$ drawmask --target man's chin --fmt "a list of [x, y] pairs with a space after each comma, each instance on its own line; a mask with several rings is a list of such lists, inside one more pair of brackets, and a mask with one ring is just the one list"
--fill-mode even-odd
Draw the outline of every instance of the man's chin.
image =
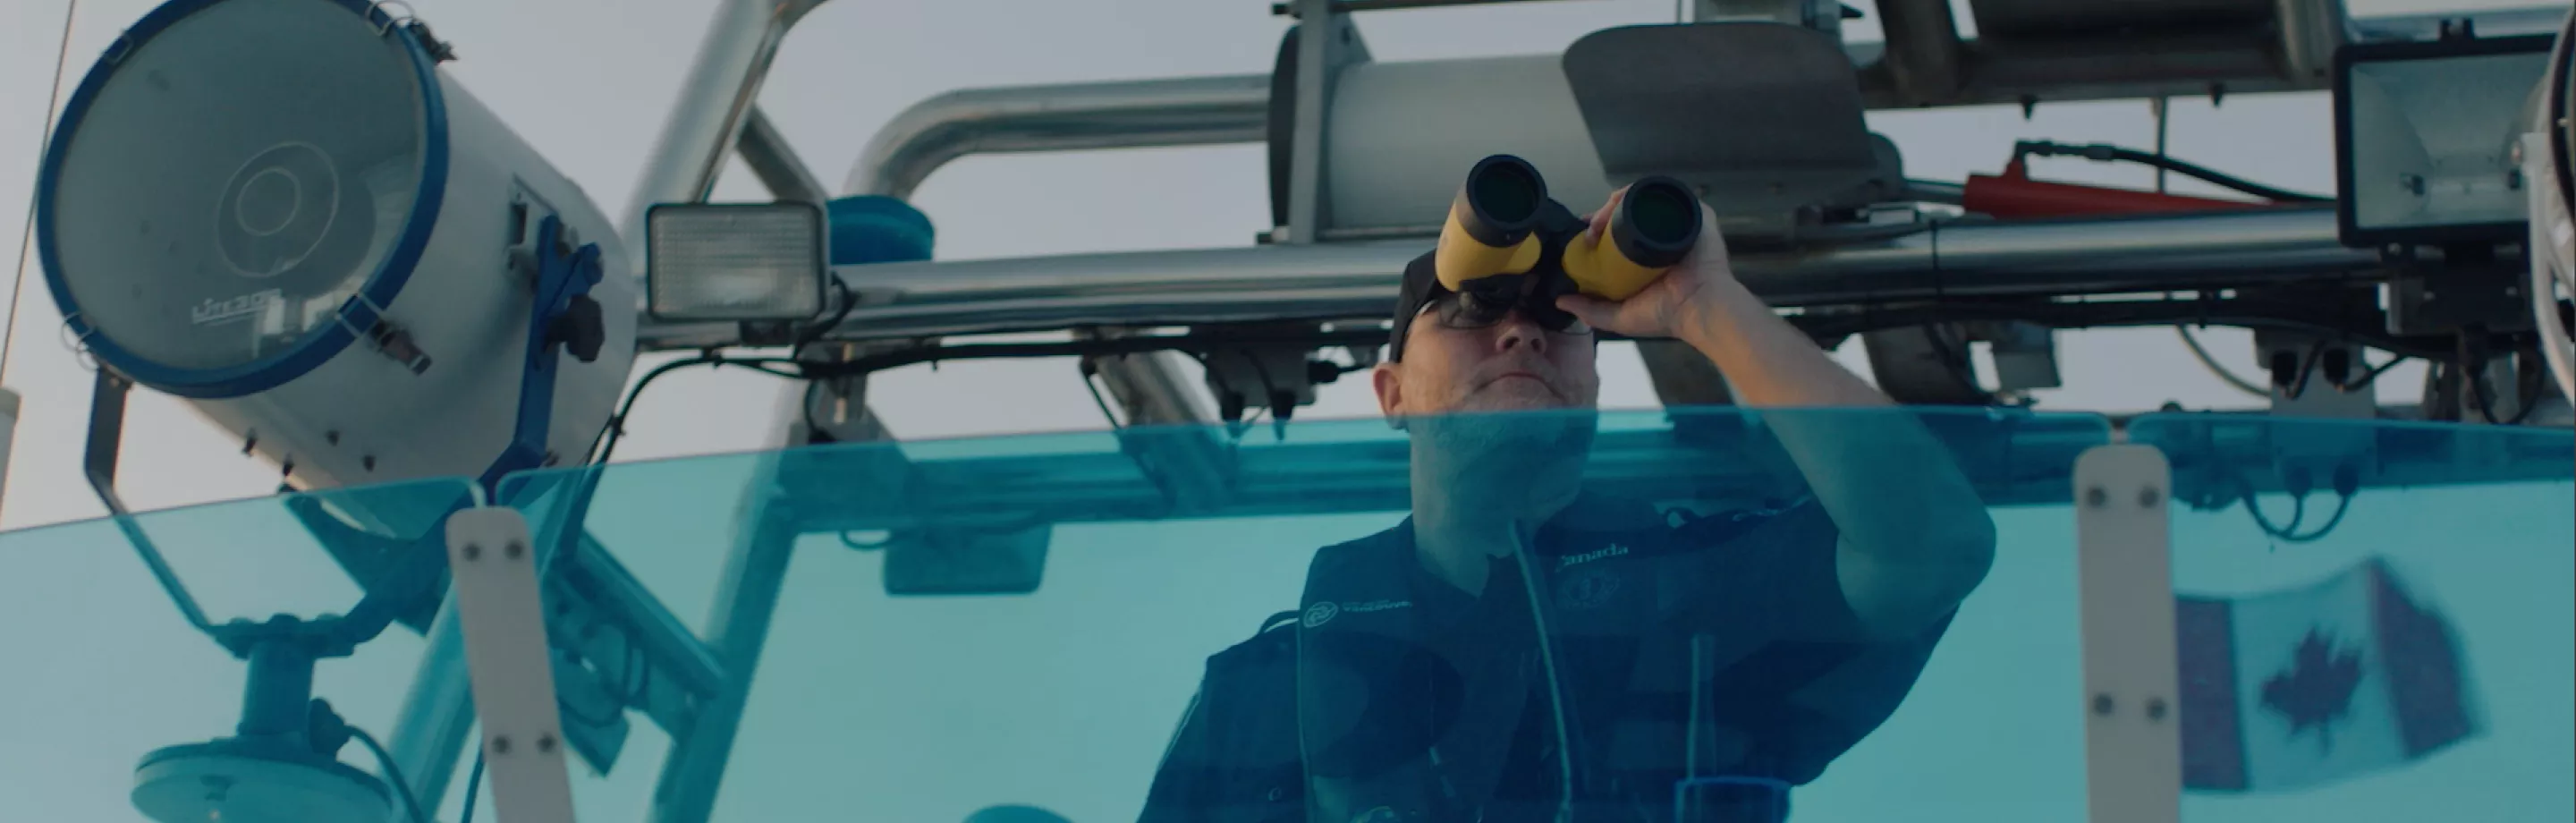
[[1497, 383], [1488, 385], [1464, 398], [1455, 410], [1461, 412], [1506, 412], [1577, 408], [1579, 404], [1534, 381], [1508, 379]]
[[1505, 396], [1474, 399], [1446, 413], [1412, 423], [1417, 436], [1427, 437], [1431, 444], [1456, 452], [1455, 457], [1477, 456], [1487, 459], [1559, 459], [1587, 452], [1597, 421], [1589, 408], [1552, 397]]

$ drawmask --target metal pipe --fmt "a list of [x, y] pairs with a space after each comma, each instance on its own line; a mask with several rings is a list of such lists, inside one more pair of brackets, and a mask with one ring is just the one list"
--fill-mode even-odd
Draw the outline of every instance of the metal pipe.
[[[1198, 78], [971, 90], [936, 96], [904, 111], [873, 137], [845, 181], [845, 194], [908, 198], [935, 169], [973, 153], [1032, 152], [1257, 142], [1266, 138], [1270, 82], [1266, 74]], [[1123, 405], [1145, 414], [1132, 419], [1140, 424], [1200, 422], [1177, 370], [1166, 356], [1118, 358], [1096, 364]]]
[[[793, 512], [778, 499], [765, 493], [775, 481], [751, 484], [745, 516], [737, 522], [706, 633], [725, 677], [722, 690], [702, 703], [695, 724], [685, 732], [674, 732], [674, 745], [660, 775], [647, 823], [707, 823], [738, 733], [752, 683], [785, 580], [796, 537]], [[754, 470], [754, 478], [777, 478], [775, 455]]]
[[769, 191], [780, 200], [822, 204], [831, 199], [828, 192], [759, 107], [755, 106], [749, 112], [735, 150]]
[[2275, 0], [2275, 13], [2279, 23], [2283, 73], [2294, 81], [2321, 86], [2329, 84], [2334, 51], [2349, 40], [2349, 24], [2343, 0]]
[[451, 587], [424, 638], [425, 643], [410, 686], [403, 699], [387, 744], [392, 758], [423, 804], [423, 812], [434, 816], [445, 799], [456, 762], [463, 752], [475, 717], [455, 596]]
[[703, 697], [718, 692], [726, 680], [714, 654], [685, 623], [676, 617], [602, 545], [585, 528], [580, 535], [580, 549], [570, 555], [570, 577], [599, 613], [620, 627], [628, 642], [640, 648], [645, 663], [654, 668], [654, 676], [675, 681], [691, 694]]
[[844, 182], [844, 195], [872, 194], [906, 198], [938, 167], [969, 154], [1061, 151], [1260, 142], [1266, 138], [1270, 82], [1267, 74], [962, 90], [930, 98], [901, 113], [873, 137]]
[[1881, 63], [1886, 66], [1893, 86], [1905, 97], [1921, 101], [1946, 101], [1960, 87], [1963, 47], [1949, 0], [1879, 0], [1878, 9], [1885, 40], [1890, 45]]
[[[1922, 230], [1841, 246], [1783, 251], [1745, 250], [1734, 257], [1741, 278], [1776, 307], [1855, 305], [1950, 296], [2046, 296], [2229, 287], [2370, 277], [2382, 270], [2375, 253], [2341, 246], [2331, 209], [2280, 210], [2093, 220], [2003, 222], [1972, 220], [1934, 222]], [[1131, 327], [1260, 321], [1382, 319], [1392, 305], [1403, 266], [1427, 248], [1419, 241], [1096, 254], [970, 261], [841, 266], [838, 271], [864, 299], [831, 337], [858, 340], [1111, 326]], [[699, 344], [686, 339], [658, 338], [647, 343], [668, 349]]]
[[[654, 204], [699, 202], [708, 195], [747, 118], [782, 39], [792, 25], [825, 0], [721, 0], [691, 67], [624, 214], [620, 230], [630, 246], [640, 247], [644, 238], [644, 212]], [[635, 274], [640, 277], [643, 255], [633, 254]]]

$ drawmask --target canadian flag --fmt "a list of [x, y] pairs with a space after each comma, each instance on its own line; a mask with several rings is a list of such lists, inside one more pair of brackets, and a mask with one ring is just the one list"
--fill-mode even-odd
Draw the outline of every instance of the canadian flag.
[[2386, 562], [2373, 558], [2312, 586], [2228, 599], [2178, 597], [2177, 618], [2184, 783], [2187, 789], [2224, 792], [2285, 790], [2327, 784], [2424, 758], [2479, 731], [2455, 633], [2438, 613], [2409, 598]]

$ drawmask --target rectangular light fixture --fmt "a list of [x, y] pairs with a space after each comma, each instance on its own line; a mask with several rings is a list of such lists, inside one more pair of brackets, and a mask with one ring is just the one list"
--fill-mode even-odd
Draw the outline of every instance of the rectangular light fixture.
[[670, 321], [791, 321], [811, 319], [823, 313], [828, 272], [824, 211], [811, 203], [781, 202], [752, 204], [663, 204], [650, 207], [647, 216], [647, 271], [648, 311], [655, 319]]
[[2512, 147], [2529, 122], [2528, 109], [2535, 88], [2545, 75], [2553, 38], [2544, 35], [2351, 45], [2338, 50], [2335, 60], [2334, 119], [2338, 164], [2339, 236], [2346, 246], [2373, 248], [2391, 244], [2488, 244], [2521, 241], [2527, 220], [2526, 192]]

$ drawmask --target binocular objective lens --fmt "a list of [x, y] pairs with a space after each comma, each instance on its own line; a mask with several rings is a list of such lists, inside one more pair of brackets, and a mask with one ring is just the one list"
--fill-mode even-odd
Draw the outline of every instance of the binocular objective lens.
[[1697, 203], [1690, 192], [1678, 185], [1657, 182], [1636, 186], [1624, 199], [1624, 209], [1641, 239], [1660, 245], [1680, 243], [1691, 239], [1698, 227]]

